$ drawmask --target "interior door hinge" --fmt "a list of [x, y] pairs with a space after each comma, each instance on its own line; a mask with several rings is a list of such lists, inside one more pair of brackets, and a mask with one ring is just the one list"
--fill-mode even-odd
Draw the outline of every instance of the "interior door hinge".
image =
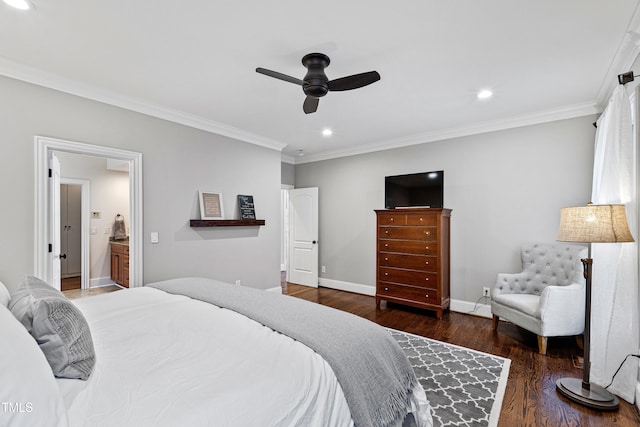
[[48, 177], [51, 178], [52, 176], [52, 170], [50, 167], [48, 170]]
[[51, 253], [52, 251], [52, 245], [50, 242], [48, 245], [48, 252]]

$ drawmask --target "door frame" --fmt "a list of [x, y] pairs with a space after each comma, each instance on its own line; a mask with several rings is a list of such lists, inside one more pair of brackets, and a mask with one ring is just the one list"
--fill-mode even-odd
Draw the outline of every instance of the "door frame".
[[81, 270], [81, 289], [89, 289], [90, 268], [90, 242], [89, 238], [90, 234], [89, 226], [90, 220], [89, 216], [90, 210], [90, 180], [81, 179], [67, 178], [61, 177], [60, 184], [77, 185], [81, 186]]
[[47, 137], [41, 136], [34, 136], [35, 146], [35, 244], [34, 271], [36, 276], [46, 281], [50, 281], [52, 272], [49, 251], [49, 227], [48, 220], [49, 216], [48, 199], [49, 195], [48, 184], [48, 161], [50, 152], [55, 151], [109, 158], [125, 161], [129, 163], [130, 217], [130, 287], [138, 287], [143, 285], [143, 197], [142, 174], [142, 154], [136, 152]]
[[285, 281], [288, 276], [289, 256], [288, 249], [289, 251], [289, 190], [295, 189], [293, 185], [281, 184], [281, 230], [282, 234], [281, 241], [281, 272], [285, 271], [286, 274]]

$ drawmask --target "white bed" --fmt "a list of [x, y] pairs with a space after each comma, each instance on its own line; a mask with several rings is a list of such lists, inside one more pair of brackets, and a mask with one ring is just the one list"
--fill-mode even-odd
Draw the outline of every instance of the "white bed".
[[[157, 289], [143, 287], [72, 301], [87, 319], [95, 350], [95, 365], [87, 380], [55, 378], [60, 396], [52, 396], [47, 402], [51, 414], [42, 425], [81, 426], [354, 426], [345, 396], [331, 367], [322, 357], [308, 347], [241, 314], [181, 295], [173, 295]], [[427, 426], [431, 423], [428, 405], [423, 389], [418, 385], [413, 391], [412, 408], [418, 419], [417, 424]], [[8, 425], [24, 425], [22, 416], [31, 416], [29, 425], [35, 425], [43, 405], [36, 404], [30, 413], [13, 414]]]

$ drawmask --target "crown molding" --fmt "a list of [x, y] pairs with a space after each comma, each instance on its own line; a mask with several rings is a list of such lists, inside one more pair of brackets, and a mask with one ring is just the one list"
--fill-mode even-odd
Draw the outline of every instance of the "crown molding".
[[[287, 144], [217, 122], [152, 103], [129, 97], [91, 85], [75, 81], [25, 65], [14, 62], [0, 56], [0, 74], [15, 79], [115, 106], [125, 109], [242, 141], [281, 152]], [[374, 142], [341, 150], [336, 150], [315, 155], [307, 155], [303, 158], [283, 154], [281, 160], [290, 164], [301, 164], [409, 146], [524, 126], [600, 113], [604, 104], [599, 97], [597, 101], [574, 105], [547, 111], [490, 122]], [[617, 53], [618, 62], [632, 64], [640, 51], [640, 14], [637, 9], [631, 23], [638, 26], [638, 32], [629, 33]], [[603, 85], [599, 92], [606, 92], [607, 88]], [[617, 77], [611, 81], [617, 82]]]
[[0, 57], [0, 75], [85, 98], [111, 105], [157, 118], [213, 133], [274, 150], [282, 151], [286, 144], [224, 124], [192, 115], [157, 104], [147, 102], [98, 87], [69, 79], [28, 66]]
[[521, 127], [601, 113], [602, 109], [598, 102], [594, 101], [564, 107], [546, 111], [489, 122], [480, 123], [468, 126], [442, 130], [409, 136], [379, 141], [345, 149], [305, 156], [304, 159], [296, 159], [295, 164], [302, 164], [343, 157], [368, 153], [439, 141], [473, 135]]
[[282, 162], [295, 165], [296, 163], [296, 158], [293, 156], [282, 154], [281, 156], [281, 160]]

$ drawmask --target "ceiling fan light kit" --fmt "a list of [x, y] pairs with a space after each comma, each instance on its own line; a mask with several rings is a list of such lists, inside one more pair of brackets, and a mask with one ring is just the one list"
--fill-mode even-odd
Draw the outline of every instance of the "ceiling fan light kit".
[[306, 55], [302, 59], [302, 64], [307, 68], [307, 72], [302, 80], [274, 71], [258, 67], [255, 72], [302, 86], [303, 91], [306, 97], [303, 103], [303, 111], [307, 114], [317, 111], [319, 99], [324, 96], [330, 91], [343, 91], [355, 89], [366, 86], [381, 79], [378, 72], [372, 71], [348, 76], [332, 80], [330, 81], [323, 70], [330, 64], [330, 59], [327, 55], [320, 53], [311, 53]]

